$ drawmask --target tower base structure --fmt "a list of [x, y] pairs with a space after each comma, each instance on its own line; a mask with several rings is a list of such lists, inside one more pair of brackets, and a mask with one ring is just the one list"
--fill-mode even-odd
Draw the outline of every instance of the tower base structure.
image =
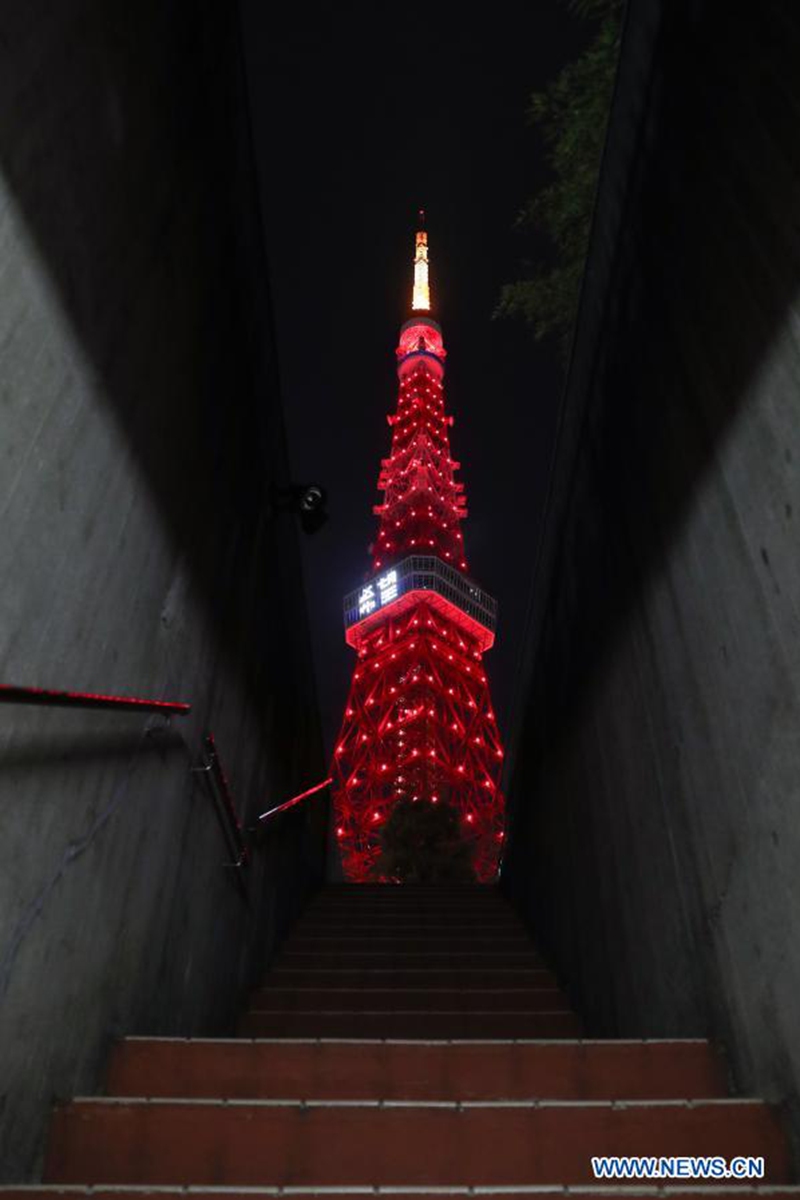
[[335, 748], [333, 768], [336, 832], [345, 878], [356, 883], [378, 878], [382, 828], [394, 803], [400, 799], [452, 804], [460, 816], [463, 837], [470, 843], [476, 880], [485, 884], [496, 879], [503, 838], [503, 801], [499, 786], [503, 755], [478, 638], [436, 608], [431, 600], [415, 602], [366, 632], [361, 641], [340, 737]]

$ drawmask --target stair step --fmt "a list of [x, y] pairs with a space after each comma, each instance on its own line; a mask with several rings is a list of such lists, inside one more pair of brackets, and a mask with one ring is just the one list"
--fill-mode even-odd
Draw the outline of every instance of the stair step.
[[312, 894], [312, 900], [321, 898], [332, 899], [355, 898], [361, 900], [375, 896], [382, 899], [399, 900], [415, 899], [421, 896], [432, 896], [436, 899], [448, 899], [461, 896], [484, 898], [505, 899], [497, 883], [327, 883]]
[[512, 922], [518, 924], [523, 923], [518, 913], [507, 905], [482, 905], [475, 907], [461, 905], [456, 908], [429, 905], [423, 906], [410, 904], [389, 906], [355, 905], [308, 906], [299, 916], [298, 920], [319, 920], [324, 921], [336, 919], [343, 913], [351, 914], [361, 922], [388, 919], [399, 921], [411, 920], [421, 912], [429, 923], [448, 925], [461, 919], [483, 923]]
[[306, 908], [318, 907], [355, 906], [364, 908], [385, 906], [404, 907], [435, 907], [440, 909], [450, 907], [500, 907], [508, 909], [512, 906], [496, 889], [481, 893], [467, 889], [460, 893], [444, 893], [411, 891], [405, 886], [401, 892], [396, 889], [386, 889], [360, 895], [353, 893], [318, 893], [307, 903]]
[[476, 905], [499, 904], [507, 906], [509, 902], [498, 888], [429, 888], [415, 887], [410, 883], [401, 887], [380, 887], [369, 889], [362, 887], [352, 888], [323, 888], [309, 899], [308, 907], [314, 904], [357, 904], [361, 905], [382, 904], [408, 905], [421, 904], [434, 904], [442, 907], [448, 904], [472, 904]]
[[263, 988], [291, 986], [372, 988], [377, 987], [413, 987], [504, 988], [557, 987], [556, 979], [551, 971], [540, 967], [527, 968], [475, 969], [461, 967], [438, 969], [434, 967], [412, 968], [390, 968], [288, 967], [276, 966], [264, 979]]
[[472, 1100], [548, 1098], [581, 1100], [714, 1098], [726, 1096], [725, 1064], [706, 1041], [608, 1042], [367, 1042], [200, 1040], [133, 1038], [117, 1044], [112, 1053], [107, 1080], [107, 1093], [120, 1096], [235, 1098]]
[[469, 935], [456, 936], [448, 934], [439, 936], [395, 934], [384, 932], [378, 935], [332, 934], [317, 937], [305, 934], [294, 934], [284, 944], [284, 951], [311, 953], [321, 951], [352, 953], [382, 952], [387, 953], [441, 953], [532, 952], [532, 944], [527, 937], [517, 934], [482, 937]]
[[313, 1012], [345, 1011], [350, 1012], [372, 1011], [391, 1012], [398, 1010], [418, 1012], [528, 1012], [567, 1011], [568, 1005], [562, 993], [554, 988], [502, 989], [461, 989], [422, 987], [401, 989], [329, 987], [320, 989], [311, 987], [273, 987], [256, 991], [249, 1006], [249, 1013], [306, 1011]]
[[509, 909], [512, 905], [496, 890], [476, 894], [468, 889], [461, 893], [438, 894], [430, 892], [409, 892], [405, 895], [393, 889], [360, 895], [345, 893], [319, 894], [307, 903], [306, 908], [319, 907], [342, 907], [353, 906], [366, 908], [383, 907], [424, 907], [444, 909], [453, 907], [496, 908]]
[[527, 927], [509, 914], [502, 913], [492, 914], [464, 913], [445, 915], [433, 910], [429, 912], [401, 911], [391, 913], [365, 912], [355, 909], [351, 912], [317, 914], [306, 914], [298, 926], [321, 924], [326, 928], [338, 928], [345, 929], [354, 924], [392, 930], [409, 925], [416, 931], [434, 927], [444, 931], [460, 928], [470, 930], [478, 926], [488, 927], [490, 931], [508, 929], [515, 932], [528, 932]]
[[575, 1037], [581, 1034], [581, 1024], [573, 1013], [565, 1011], [531, 1013], [527, 1012], [499, 1012], [492, 1010], [481, 1012], [380, 1011], [333, 1011], [319, 1012], [298, 1010], [293, 1012], [244, 1014], [238, 1030], [243, 1037], [423, 1038], [427, 1039], [458, 1038], [522, 1038]]
[[418, 895], [402, 896], [384, 896], [372, 895], [361, 897], [336, 897], [312, 900], [305, 908], [304, 912], [324, 911], [329, 912], [355, 911], [368, 912], [396, 912], [415, 911], [437, 913], [465, 912], [476, 913], [514, 912], [513, 908], [503, 899], [496, 895], [474, 897], [470, 895], [452, 896], [445, 898]]
[[446, 937], [523, 937], [530, 942], [527, 930], [521, 923], [508, 920], [474, 923], [454, 920], [448, 924], [399, 919], [375, 920], [316, 920], [300, 920], [293, 927], [293, 935], [305, 937], [337, 937], [343, 935], [350, 937], [383, 937], [387, 935], [411, 937], [436, 937], [442, 940]]
[[108, 1100], [77, 1100], [55, 1112], [45, 1172], [46, 1182], [225, 1185], [288, 1184], [350, 1187], [354, 1185], [512, 1185], [592, 1183], [591, 1155], [763, 1155], [766, 1183], [790, 1182], [790, 1157], [775, 1114], [762, 1102], [728, 1100], [615, 1104], [558, 1102], [462, 1105], [329, 1103]]
[[415, 952], [335, 950], [295, 951], [287, 949], [280, 952], [277, 963], [287, 967], [318, 967], [333, 966], [354, 968], [375, 967], [401, 967], [406, 968], [433, 967], [467, 967], [488, 970], [516, 967], [535, 967], [544, 965], [534, 951], [489, 950], [484, 952], [466, 951], [419, 951]]
[[339, 919], [344, 911], [360, 923], [388, 920], [400, 922], [413, 920], [421, 911], [427, 924], [449, 926], [458, 922], [487, 924], [508, 923], [519, 925], [524, 923], [518, 913], [507, 905], [482, 905], [478, 908], [469, 908], [465, 910], [463, 905], [456, 909], [443, 908], [439, 906], [400, 905], [391, 907], [363, 905], [343, 906], [327, 906], [306, 907], [298, 917], [298, 921], [317, 921], [326, 922]]
[[194, 1200], [255, 1200], [279, 1197], [295, 1200], [358, 1200], [383, 1197], [387, 1200], [475, 1200], [476, 1196], [499, 1200], [642, 1200], [744, 1200], [751, 1196], [755, 1200], [799, 1200], [800, 1186], [786, 1185], [769, 1185], [758, 1187], [746, 1184], [730, 1186], [675, 1185], [662, 1187], [637, 1184], [628, 1187], [622, 1186], [559, 1187], [553, 1186], [480, 1188], [476, 1190], [465, 1187], [409, 1188], [359, 1186], [339, 1187], [309, 1186], [303, 1188], [275, 1186], [250, 1187], [245, 1188], [159, 1185], [156, 1191], [148, 1185], [94, 1187], [90, 1185], [0, 1185], [0, 1200], [52, 1200], [56, 1197], [76, 1198], [90, 1197], [94, 1200], [120, 1200], [123, 1196], [136, 1200], [152, 1200], [190, 1197]]
[[495, 883], [478, 883], [473, 881], [459, 882], [427, 883], [423, 882], [411, 883], [401, 885], [374, 881], [364, 882], [342, 882], [326, 882], [313, 893], [313, 897], [324, 896], [351, 895], [362, 896], [374, 894], [385, 895], [412, 895], [427, 894], [447, 896], [451, 894], [490, 895], [502, 895], [499, 885]]
[[383, 921], [365, 923], [359, 928], [353, 921], [343, 920], [316, 932], [308, 925], [296, 925], [291, 933], [293, 938], [314, 938], [328, 940], [336, 939], [365, 941], [387, 939], [394, 941], [405, 939], [422, 940], [445, 945], [451, 940], [489, 942], [499, 938], [505, 941], [520, 941], [532, 946], [531, 938], [523, 926], [497, 923], [493, 926], [464, 923], [444, 927], [412, 922], [395, 923]]
[[337, 881], [324, 883], [312, 894], [316, 896], [323, 895], [348, 894], [363, 895], [373, 893], [397, 894], [403, 892], [410, 894], [424, 893], [443, 894], [467, 892], [473, 894], [501, 894], [498, 883], [478, 883], [474, 881], [421, 882], [400, 885], [374, 881], [362, 882]]
[[463, 892], [440, 895], [433, 893], [416, 892], [404, 894], [391, 890], [361, 895], [345, 894], [318, 895], [307, 904], [305, 911], [314, 907], [335, 908], [356, 907], [365, 909], [384, 908], [425, 908], [442, 910], [456, 908], [485, 909], [512, 909], [507, 900], [496, 891], [484, 893]]

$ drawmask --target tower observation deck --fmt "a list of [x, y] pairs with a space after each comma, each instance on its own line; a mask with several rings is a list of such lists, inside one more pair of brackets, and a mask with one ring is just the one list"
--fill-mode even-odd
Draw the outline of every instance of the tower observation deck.
[[496, 601], [469, 577], [461, 523], [468, 516], [463, 484], [455, 479], [461, 464], [452, 458], [448, 433], [454, 422], [444, 407], [445, 351], [441, 326], [432, 318], [427, 235], [422, 220], [415, 239], [414, 277], [410, 318], [401, 327], [396, 355], [399, 389], [397, 408], [387, 418], [393, 434], [389, 456], [382, 460], [378, 486], [384, 498], [373, 510], [379, 521], [370, 575], [344, 599], [345, 639], [358, 655], [332, 766], [335, 829], [346, 879], [355, 882], [377, 879], [381, 829], [397, 799], [451, 804], [459, 812], [464, 836], [470, 841], [476, 880], [487, 883], [496, 877], [503, 838], [504, 803], [499, 784], [503, 754], [482, 657], [495, 641]]

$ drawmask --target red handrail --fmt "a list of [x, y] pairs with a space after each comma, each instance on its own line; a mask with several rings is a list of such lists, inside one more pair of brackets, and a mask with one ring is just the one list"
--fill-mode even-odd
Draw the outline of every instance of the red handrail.
[[271, 809], [266, 811], [258, 817], [258, 821], [263, 821], [284, 811], [294, 806], [307, 797], [321, 790], [327, 786], [332, 782], [332, 776], [322, 782], [310, 788], [291, 799]]
[[132, 697], [73, 691], [66, 691], [9, 685], [0, 685], [0, 702], [43, 706], [92, 708], [102, 708], [120, 711], [166, 712], [181, 715], [189, 714], [191, 704], [180, 702], [155, 700]]
[[208, 768], [213, 775], [227, 821], [227, 832], [233, 842], [236, 852], [236, 859], [232, 865], [239, 867], [248, 866], [250, 859], [250, 852], [245, 840], [243, 829], [237, 813], [227, 777], [222, 767], [213, 733], [209, 732], [203, 735], [202, 742], [208, 761]]
[[[190, 712], [191, 704], [183, 702], [154, 700], [135, 697], [0, 684], [0, 702], [44, 706], [168, 713], [184, 716]], [[242, 867], [249, 864], [250, 853], [235, 806], [227, 778], [222, 768], [213, 733], [203, 735], [202, 742], [208, 763], [200, 769], [213, 775], [226, 819], [227, 832], [236, 848], [236, 860], [232, 865]], [[287, 801], [261, 814], [257, 820], [263, 821], [293, 807], [304, 799], [328, 786], [333, 781], [330, 777]]]

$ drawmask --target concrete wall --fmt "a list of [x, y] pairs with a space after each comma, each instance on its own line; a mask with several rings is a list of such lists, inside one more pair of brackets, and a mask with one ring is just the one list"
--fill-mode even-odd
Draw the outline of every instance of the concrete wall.
[[540, 547], [523, 662], [511, 792], [514, 818], [503, 882], [535, 926], [594, 1035], [712, 1035], [727, 1044], [737, 1086], [787, 1103], [797, 1123], [800, 1082], [800, 559], [798, 555], [800, 386], [800, 142], [800, 13], [791, 4], [767, 2], [754, 14], [690, 0], [631, 0], [595, 219], [593, 240], [553, 469], [546, 530]]
[[110, 1039], [124, 1032], [215, 1034], [232, 1029], [240, 1003], [322, 866], [325, 806], [288, 816], [257, 855], [246, 905], [228, 868], [224, 838], [202, 778], [190, 774], [203, 730], [212, 728], [244, 819], [322, 777], [318, 724], [293, 519], [270, 519], [265, 488], [288, 478], [259, 217], [255, 203], [234, 6], [209, 1], [120, 5], [10, 0], [0, 19], [0, 506], [0, 681], [188, 700], [194, 705], [189, 719], [2, 706], [0, 718], [0, 1179], [34, 1178], [51, 1100], [96, 1088]]

